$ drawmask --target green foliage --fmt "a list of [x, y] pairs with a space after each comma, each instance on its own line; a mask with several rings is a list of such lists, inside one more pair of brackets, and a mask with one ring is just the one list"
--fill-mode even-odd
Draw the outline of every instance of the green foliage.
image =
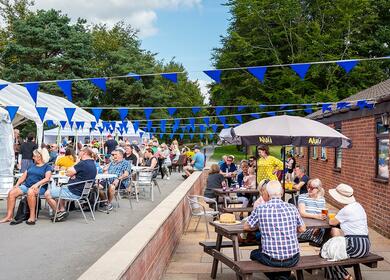
[[[227, 2], [232, 16], [227, 35], [222, 38], [222, 47], [214, 50], [213, 56], [215, 68], [223, 68], [280, 64], [387, 56], [390, 52], [388, 39], [390, 35], [390, 2], [385, 0], [344, 0], [340, 1], [322, 0], [299, 1], [295, 0], [231, 0]], [[311, 67], [303, 82], [289, 67], [268, 68], [263, 86], [256, 78], [245, 71], [224, 71], [222, 75], [222, 83], [211, 87], [211, 104], [275, 104], [337, 101], [375, 84], [389, 77], [389, 62], [385, 61], [360, 62], [348, 75], [340, 67], [333, 65], [316, 65]]]

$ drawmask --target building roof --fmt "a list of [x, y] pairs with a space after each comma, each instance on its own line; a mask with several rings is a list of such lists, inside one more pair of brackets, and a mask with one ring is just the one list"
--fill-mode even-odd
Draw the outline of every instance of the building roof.
[[[380, 103], [386, 101], [390, 99], [390, 78], [384, 81], [371, 87], [361, 91], [340, 101], [344, 102], [360, 100], [371, 100], [376, 103]], [[336, 105], [332, 105], [332, 112], [327, 112], [323, 113], [321, 109], [307, 116], [307, 118], [314, 119], [319, 119], [343, 112], [349, 111], [349, 109], [345, 109], [337, 110]]]

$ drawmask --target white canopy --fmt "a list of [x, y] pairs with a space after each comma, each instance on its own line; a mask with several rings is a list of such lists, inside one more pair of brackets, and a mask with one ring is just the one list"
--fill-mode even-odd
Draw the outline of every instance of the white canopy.
[[64, 98], [48, 94], [42, 92], [38, 92], [37, 97], [37, 103], [35, 106], [34, 102], [26, 88], [22, 86], [10, 83], [0, 79], [0, 84], [7, 84], [9, 85], [0, 91], [0, 106], [18, 106], [19, 108], [13, 122], [14, 128], [28, 120], [31, 120], [35, 122], [37, 127], [37, 139], [39, 144], [41, 144], [43, 132], [43, 124], [37, 112], [35, 107], [47, 107], [48, 109], [44, 120], [51, 120], [58, 125], [60, 121], [66, 121], [67, 117], [64, 108], [77, 108], [73, 116], [72, 121], [84, 121], [86, 129], [90, 127], [90, 122], [95, 120], [94, 116], [83, 109], [80, 108], [71, 102]]
[[8, 176], [13, 176], [14, 160], [14, 150], [13, 145], [14, 143], [13, 138], [13, 134], [12, 125], [7, 111], [1, 108], [0, 109], [0, 145], [1, 149], [0, 158], [0, 185], [5, 182], [1, 181], [1, 177]]

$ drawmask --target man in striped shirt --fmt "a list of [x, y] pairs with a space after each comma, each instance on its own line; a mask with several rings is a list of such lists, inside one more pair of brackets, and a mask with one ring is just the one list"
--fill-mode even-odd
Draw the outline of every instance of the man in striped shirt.
[[[295, 206], [285, 202], [281, 199], [283, 191], [281, 184], [275, 180], [269, 182], [266, 187], [270, 200], [256, 208], [249, 217], [243, 228], [250, 231], [259, 229], [261, 236], [261, 249], [257, 249], [251, 252], [251, 259], [258, 261], [265, 265], [277, 267], [291, 267], [297, 264], [299, 260], [299, 245], [297, 237], [297, 231], [301, 233], [305, 231], [306, 227]], [[290, 272], [282, 272], [280, 273], [265, 273], [269, 279], [289, 279]]]

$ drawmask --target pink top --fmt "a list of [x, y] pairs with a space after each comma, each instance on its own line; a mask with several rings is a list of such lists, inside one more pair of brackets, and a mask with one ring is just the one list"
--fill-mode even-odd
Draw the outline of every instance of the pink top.
[[259, 196], [259, 198], [254, 202], [253, 206], [253, 210], [255, 210], [259, 205], [260, 207], [260, 205], [265, 203], [265, 200], [261, 197], [263, 196]]
[[244, 176], [243, 180], [244, 184], [244, 187], [248, 189], [256, 188], [256, 176], [254, 175], [246, 175], [248, 176]]

